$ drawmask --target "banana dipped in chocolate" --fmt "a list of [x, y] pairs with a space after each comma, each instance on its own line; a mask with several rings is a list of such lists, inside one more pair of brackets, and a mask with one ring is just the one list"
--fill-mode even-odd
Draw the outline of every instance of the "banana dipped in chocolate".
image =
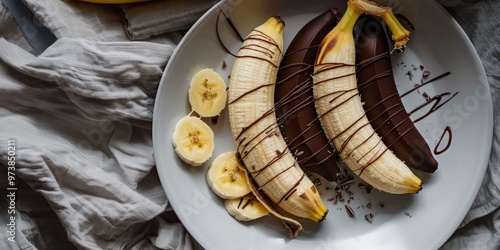
[[397, 89], [395, 81], [393, 76], [388, 37], [378, 18], [366, 15], [360, 18], [357, 23], [355, 30], [357, 39], [356, 44], [357, 49], [356, 56], [358, 86], [367, 116], [370, 122], [384, 143], [403, 161], [410, 167], [426, 172], [431, 173], [437, 170], [438, 164], [431, 151], [427, 143], [415, 126], [404, 106]]
[[340, 171], [337, 165], [335, 153], [323, 131], [315, 110], [312, 88], [312, 81], [313, 67], [319, 44], [326, 35], [337, 23], [342, 14], [336, 9], [330, 9], [305, 24], [291, 42], [287, 49], [279, 69], [277, 79], [275, 91], [275, 103], [277, 119], [288, 146], [302, 168], [315, 172], [330, 181], [336, 180], [340, 175]]

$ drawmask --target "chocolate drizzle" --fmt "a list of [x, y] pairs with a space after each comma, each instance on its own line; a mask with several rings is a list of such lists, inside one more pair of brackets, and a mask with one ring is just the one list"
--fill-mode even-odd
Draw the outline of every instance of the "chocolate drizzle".
[[[447, 126], [443, 132], [435, 148], [434, 147], [434, 152], [437, 156], [438, 155], [444, 152], [451, 146], [452, 138], [452, 131], [450, 126]], [[441, 145], [446, 134], [448, 135], [448, 139], [444, 148], [440, 149], [438, 149]]]

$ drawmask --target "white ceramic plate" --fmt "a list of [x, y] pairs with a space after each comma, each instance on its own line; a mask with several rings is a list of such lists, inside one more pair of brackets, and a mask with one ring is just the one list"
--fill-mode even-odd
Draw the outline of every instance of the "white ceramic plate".
[[[289, 43], [297, 31], [308, 21], [333, 6], [345, 11], [345, 1], [298, 0], [278, 1], [255, 0], [251, 1], [229, 0], [220, 3], [204, 15], [187, 33], [168, 63], [159, 87], [154, 110], [153, 135], [157, 169], [163, 186], [174, 209], [191, 234], [207, 249], [436, 249], [448, 239], [464, 217], [477, 193], [487, 165], [492, 137], [492, 109], [488, 85], [481, 63], [472, 45], [460, 27], [446, 11], [432, 0], [408, 1], [389, 1], [396, 11], [410, 19], [416, 28], [404, 54], [394, 55], [393, 59], [396, 81], [401, 92], [414, 86], [405, 74], [412, 65], [424, 65], [434, 75], [450, 71], [451, 75], [404, 99], [408, 109], [422, 103], [422, 91], [432, 95], [449, 91], [460, 93], [439, 110], [416, 125], [433, 149], [445, 127], [450, 126], [453, 132], [451, 147], [444, 153], [436, 156], [440, 164], [438, 171], [431, 175], [418, 174], [424, 181], [424, 188], [418, 195], [396, 196], [373, 191], [369, 195], [355, 186], [350, 189], [356, 193], [350, 205], [356, 213], [354, 218], [347, 217], [343, 202], [335, 204], [327, 200], [334, 195], [333, 191], [323, 190], [322, 196], [330, 211], [326, 220], [318, 224], [304, 220], [304, 228], [296, 239], [291, 240], [282, 223], [275, 218], [270, 217], [247, 223], [238, 222], [227, 214], [223, 206], [223, 201], [212, 193], [205, 181], [205, 173], [211, 160], [205, 166], [194, 168], [186, 165], [178, 159], [172, 147], [171, 138], [176, 122], [190, 112], [187, 95], [190, 78], [199, 70], [207, 67], [216, 69], [227, 80], [234, 58], [221, 47], [215, 32], [215, 20], [221, 7], [243, 35], [272, 15], [279, 15], [286, 21], [285, 44]], [[230, 132], [226, 109], [213, 127], [216, 136], [214, 156], [236, 148]], [[221, 18], [220, 33], [223, 41], [231, 51], [236, 52], [241, 44], [227, 24]], [[369, 212], [375, 216], [370, 224], [363, 218]], [[227, 69], [222, 66], [224, 60], [228, 64]], [[323, 182], [322, 187], [328, 186], [329, 182]]]

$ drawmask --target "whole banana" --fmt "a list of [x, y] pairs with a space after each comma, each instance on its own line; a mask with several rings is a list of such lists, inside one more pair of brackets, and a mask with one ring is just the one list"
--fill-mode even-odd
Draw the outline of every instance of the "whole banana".
[[357, 87], [355, 44], [353, 34], [353, 28], [359, 16], [365, 13], [382, 17], [392, 31], [396, 49], [403, 48], [408, 40], [409, 33], [394, 16], [391, 9], [366, 0], [349, 0], [345, 14], [334, 29], [329, 33], [321, 43], [315, 63], [313, 90], [315, 95], [315, 106], [325, 133], [334, 145], [341, 158], [352, 171], [375, 188], [385, 192], [397, 194], [410, 193], [415, 193], [421, 190], [421, 180], [413, 174], [409, 168], [397, 157], [386, 146], [370, 124], [365, 114]]
[[322, 221], [325, 217], [328, 211], [323, 203], [315, 186], [308, 178], [299, 166], [287, 146], [279, 130], [275, 114], [274, 103], [274, 93], [276, 77], [280, 61], [283, 55], [283, 37], [284, 23], [279, 17], [271, 17], [265, 22], [251, 31], [243, 43], [237, 55], [232, 69], [229, 86], [228, 102], [229, 118], [231, 130], [237, 145], [237, 149], [246, 168], [253, 180], [272, 202], [285, 211], [296, 216], [310, 219], [317, 222]]

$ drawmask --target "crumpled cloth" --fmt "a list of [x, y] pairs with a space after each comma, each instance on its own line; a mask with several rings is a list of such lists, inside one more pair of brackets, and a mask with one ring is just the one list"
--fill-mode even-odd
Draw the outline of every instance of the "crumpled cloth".
[[[123, 15], [130, 6], [124, 5], [117, 6], [93, 4], [78, 1], [26, 0], [25, 4], [43, 24], [53, 32], [58, 40], [39, 55], [30, 47], [21, 33], [22, 25], [18, 26], [5, 6], [0, 4], [0, 145], [1, 197], [1, 234], [0, 249], [198, 249], [198, 245], [179, 221], [169, 204], [156, 172], [152, 144], [152, 113], [156, 92], [164, 67], [182, 37], [181, 31], [193, 23], [192, 19], [170, 25], [174, 31], [133, 42], [125, 30]], [[7, 166], [7, 140], [15, 140], [16, 148], [15, 176], [16, 198], [15, 210], [17, 235], [14, 243], [8, 240], [9, 204], [6, 178]], [[178, 1], [174, 8], [186, 8], [184, 3]], [[199, 2], [206, 10], [210, 7], [203, 1]], [[198, 17], [205, 12], [199, 10]]]
[[[58, 40], [39, 55], [29, 45], [7, 9], [0, 3], [0, 172], [7, 172], [7, 140], [14, 140], [16, 145], [16, 243], [8, 242], [6, 234], [9, 217], [8, 185], [4, 174], [0, 178], [0, 231], [2, 235], [0, 249], [201, 249], [177, 218], [159, 182], [154, 163], [151, 133], [151, 119], [156, 90], [165, 66], [186, 29], [216, 1], [211, 0], [187, 1], [169, 0], [118, 6], [99, 5], [69, 0], [22, 0], [39, 20], [55, 34]], [[442, 0], [471, 39], [483, 62], [491, 88], [495, 115], [495, 128], [490, 162], [483, 184], [475, 201], [460, 227], [440, 249], [500, 249], [500, 192], [498, 107], [500, 80], [500, 36], [497, 31], [500, 21], [494, 11], [500, 9], [499, 0], [466, 1]], [[170, 15], [148, 19], [144, 14], [152, 5], [152, 14], [175, 13], [178, 17], [169, 20]]]

